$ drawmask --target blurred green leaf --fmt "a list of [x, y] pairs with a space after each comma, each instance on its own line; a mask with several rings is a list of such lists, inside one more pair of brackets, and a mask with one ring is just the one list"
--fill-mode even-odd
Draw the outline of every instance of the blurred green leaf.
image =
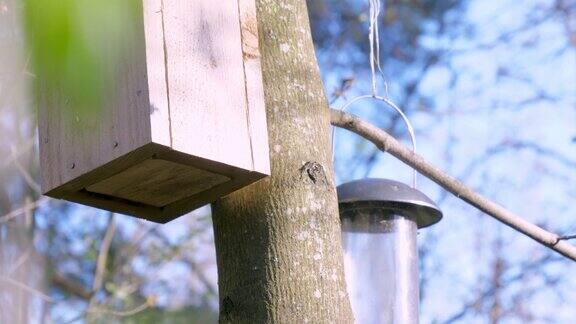
[[24, 0], [24, 14], [28, 45], [32, 60], [34, 70], [38, 77], [36, 87], [41, 84], [51, 90], [58, 89], [68, 100], [68, 107], [72, 110], [70, 116], [90, 116], [100, 111], [110, 90], [106, 87], [114, 85], [114, 79], [119, 72], [120, 56], [127, 43], [134, 39], [139, 25], [134, 23], [141, 21], [141, 4], [137, 0]]

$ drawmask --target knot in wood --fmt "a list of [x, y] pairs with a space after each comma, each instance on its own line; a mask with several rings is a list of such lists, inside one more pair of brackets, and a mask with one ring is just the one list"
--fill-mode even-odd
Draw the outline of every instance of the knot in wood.
[[260, 56], [258, 36], [258, 30], [256, 17], [252, 15], [246, 15], [242, 18], [241, 25], [242, 47], [243, 52], [244, 60], [259, 58]]
[[312, 183], [316, 184], [320, 182], [321, 184], [328, 185], [328, 180], [324, 168], [320, 163], [316, 162], [307, 162], [300, 168], [301, 180], [304, 175], [313, 182]]

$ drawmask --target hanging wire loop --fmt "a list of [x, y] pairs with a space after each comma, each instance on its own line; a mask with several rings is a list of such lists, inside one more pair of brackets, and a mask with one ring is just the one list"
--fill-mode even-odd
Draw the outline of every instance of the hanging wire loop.
[[[360, 101], [367, 100], [377, 100], [383, 102], [388, 106], [394, 109], [401, 117], [407, 127], [411, 142], [412, 146], [412, 151], [415, 153], [417, 150], [417, 145], [415, 133], [412, 125], [410, 121], [404, 112], [395, 104], [387, 98], [381, 96], [375, 95], [362, 95], [354, 98], [347, 102], [340, 110], [345, 111], [349, 108], [354, 104]], [[413, 176], [412, 183], [414, 189], [417, 185], [417, 171], [413, 167]], [[335, 130], [333, 128], [333, 134]], [[332, 137], [334, 140], [334, 135]]]
[[[381, 67], [380, 60], [380, 40], [378, 18], [380, 14], [382, 5], [380, 0], [369, 0], [370, 10], [369, 34], [368, 36], [370, 48], [369, 59], [370, 57], [371, 85], [371, 95], [364, 95], [358, 96], [345, 103], [343, 107], [340, 110], [344, 111], [357, 102], [366, 99], [371, 99], [384, 102], [386, 105], [392, 108], [400, 115], [407, 127], [411, 139], [413, 152], [416, 153], [416, 140], [414, 131], [411, 122], [402, 110], [389, 98], [388, 91], [388, 86], [385, 75]], [[378, 73], [383, 80], [384, 86], [384, 96], [379, 96], [377, 90], [378, 86], [377, 81]], [[416, 188], [417, 182], [417, 171], [413, 167], [413, 188]], [[332, 130], [332, 147], [334, 152], [334, 127]]]

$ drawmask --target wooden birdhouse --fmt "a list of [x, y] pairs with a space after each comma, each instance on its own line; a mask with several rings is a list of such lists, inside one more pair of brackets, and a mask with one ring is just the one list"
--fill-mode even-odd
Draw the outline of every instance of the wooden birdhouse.
[[[57, 83], [42, 81], [42, 75], [38, 76], [39, 133], [43, 192], [49, 196], [164, 223], [269, 175], [269, 161], [268, 142], [254, 0], [163, 0], [137, 1], [142, 14], [130, 25], [138, 36], [115, 53], [115, 67], [98, 113], [91, 117], [70, 116], [71, 107], [64, 88]], [[103, 49], [99, 52], [104, 63], [111, 51]]]

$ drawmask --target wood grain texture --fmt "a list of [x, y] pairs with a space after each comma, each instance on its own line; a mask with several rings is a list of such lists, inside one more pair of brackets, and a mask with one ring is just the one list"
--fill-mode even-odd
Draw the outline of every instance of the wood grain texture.
[[159, 207], [163, 207], [177, 201], [194, 195], [230, 180], [228, 177], [213, 173], [200, 169], [161, 159], [149, 159], [136, 164], [113, 176], [91, 185], [86, 188], [89, 192], [98, 193]]
[[148, 92], [150, 103], [150, 119], [151, 141], [160, 144], [171, 147], [170, 113], [167, 89], [167, 72], [165, 66], [164, 29], [162, 11], [162, 0], [144, 0], [143, 3], [147, 70]]
[[[154, 143], [150, 143], [81, 176], [47, 193], [50, 197], [69, 200], [75, 202], [137, 217], [160, 223], [165, 223], [175, 218], [246, 186], [265, 176], [256, 172], [251, 172], [221, 163], [188, 155]], [[93, 192], [86, 189], [101, 181], [114, 177], [129, 169], [133, 166], [138, 165], [150, 159], [159, 159], [195, 169], [200, 169], [230, 179], [191, 196], [183, 198], [160, 207], [103, 193]]]
[[248, 170], [253, 170], [251, 148], [247, 120], [246, 96], [238, 10], [238, 2], [231, 1], [194, 0], [196, 1], [164, 1], [164, 16], [168, 79], [173, 149], [193, 155], [219, 161]]
[[50, 80], [44, 79], [42, 74], [38, 75], [39, 98], [38, 96], [40, 150], [42, 177], [42, 188], [45, 193], [115, 159], [137, 148], [150, 142], [150, 110], [146, 72], [143, 21], [132, 21], [136, 35], [131, 35], [121, 42], [121, 48], [108, 48], [112, 45], [102, 41], [94, 46], [100, 49], [99, 58], [109, 70], [104, 74], [109, 77], [105, 84], [103, 103], [99, 113], [81, 115], [79, 107], [71, 106], [65, 89]]
[[239, 0], [239, 9], [243, 55], [246, 91], [246, 97], [248, 120], [248, 124], [252, 150], [253, 166], [254, 170], [266, 174], [270, 174], [270, 166], [267, 125], [261, 63], [261, 56], [259, 48], [258, 31], [258, 24], [256, 12], [256, 4], [254, 0]]

